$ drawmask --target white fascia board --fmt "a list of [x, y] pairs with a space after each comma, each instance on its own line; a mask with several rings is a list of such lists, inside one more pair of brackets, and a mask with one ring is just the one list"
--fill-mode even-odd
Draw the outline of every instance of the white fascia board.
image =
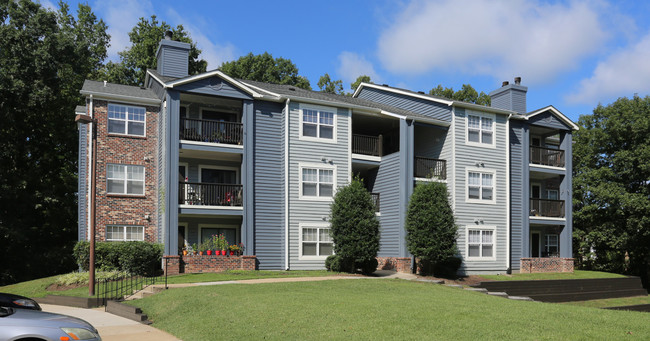
[[562, 121], [568, 125], [574, 130], [579, 130], [579, 126], [578, 126], [567, 117], [554, 107], [550, 104], [549, 106], [536, 110], [527, 114], [527, 118], [529, 118], [537, 115], [547, 111], [551, 111], [551, 113], [557, 117]]
[[193, 82], [214, 76], [218, 76], [233, 84], [235, 86], [254, 97], [255, 98], [260, 98], [264, 96], [251, 89], [246, 85], [232, 78], [219, 70], [214, 70], [212, 71], [193, 76], [180, 79], [167, 83], [161, 83], [167, 88], [173, 88], [173, 87]]
[[508, 110], [501, 109], [490, 107], [480, 105], [476, 104], [458, 101], [454, 101], [453, 104], [455, 106], [460, 107], [477, 110], [480, 111], [488, 112], [497, 114], [508, 115], [516, 114], [516, 112]]
[[361, 83], [352, 97], [356, 97], [360, 91], [362, 87], [368, 87], [377, 89], [391, 92], [403, 95], [422, 99], [451, 106], [454, 102], [454, 101], [435, 98], [428, 96], [420, 94], [405, 91], [393, 88], [375, 84], [369, 83]]
[[146, 74], [145, 83], [144, 83], [146, 87], [147, 83], [148, 77], [151, 77], [164, 87], [166, 87], [166, 86], [165, 82], [164, 82], [148, 70], [147, 70]]
[[160, 105], [162, 101], [158, 99], [152, 99], [129, 96], [123, 95], [102, 93], [83, 90], [79, 91], [83, 95], [88, 96], [92, 95], [95, 99], [99, 99], [112, 100], [134, 104], [153, 105]]
[[265, 96], [265, 100], [268, 100], [278, 102], [285, 102], [287, 98], [283, 98], [282, 95], [274, 93], [265, 89], [252, 85], [248, 83], [242, 82], [246, 86], [256, 90], [261, 93], [266, 93], [273, 97], [269, 98]]
[[430, 124], [444, 127], [448, 127], [451, 126], [451, 122], [436, 119], [432, 118], [414, 117], [407, 117], [417, 122]]

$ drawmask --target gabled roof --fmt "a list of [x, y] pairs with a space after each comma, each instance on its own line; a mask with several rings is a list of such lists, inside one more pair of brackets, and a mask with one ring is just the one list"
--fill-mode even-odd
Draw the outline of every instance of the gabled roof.
[[364, 82], [359, 85], [352, 97], [357, 97], [361, 90], [365, 87], [377, 89], [421, 99], [449, 106], [455, 106], [501, 114], [517, 116], [520, 115], [513, 111], [495, 108], [461, 101], [451, 100], [443, 97], [437, 96], [416, 92], [410, 90], [387, 86], [389, 85], [379, 85], [371, 83], [366, 83]]
[[529, 119], [537, 115], [548, 111], [549, 112], [571, 128], [573, 130], [579, 130], [579, 126], [572, 121], [553, 106], [549, 104], [549, 106], [539, 109], [530, 112], [525, 115], [527, 119]]
[[89, 80], [85, 80], [80, 93], [83, 95], [92, 95], [100, 98], [111, 99], [129, 102], [134, 102], [146, 104], [160, 104], [160, 100], [151, 89], [125, 85]]
[[259, 98], [263, 96], [249, 87], [245, 86], [237, 80], [227, 75], [218, 69], [205, 72], [205, 73], [180, 78], [166, 77], [161, 75], [156, 71], [148, 68], [147, 73], [147, 78], [151, 76], [162, 85], [166, 88], [172, 88], [175, 86], [179, 86], [215, 76], [222, 78], [231, 84], [255, 98]]

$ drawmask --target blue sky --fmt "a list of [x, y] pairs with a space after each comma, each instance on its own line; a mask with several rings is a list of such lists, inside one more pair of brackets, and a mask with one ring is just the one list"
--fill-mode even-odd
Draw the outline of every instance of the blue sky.
[[[360, 74], [369, 74], [374, 82], [426, 92], [439, 84], [456, 89], [467, 83], [487, 93], [499, 87], [502, 81], [522, 76], [522, 85], [528, 86], [528, 111], [552, 104], [575, 122], [583, 114], [590, 114], [597, 103], [608, 104], [620, 97], [645, 96], [650, 94], [650, 1], [561, 1], [479, 0], [399, 1], [395, 0], [299, 1], [177, 1], [121, 0], [101, 1], [88, 0], [93, 11], [108, 24], [112, 40], [108, 59], [118, 60], [117, 53], [129, 45], [128, 33], [140, 17], [154, 15], [173, 26], [181, 24], [190, 32], [208, 63], [208, 69], [217, 68], [222, 62], [233, 60], [250, 52], [257, 54], [267, 51], [274, 56], [291, 59], [316, 90], [319, 77], [325, 73], [344, 81], [345, 89]], [[43, 5], [52, 7], [52, 1], [42, 0]], [[68, 0], [73, 10], [77, 1]]]

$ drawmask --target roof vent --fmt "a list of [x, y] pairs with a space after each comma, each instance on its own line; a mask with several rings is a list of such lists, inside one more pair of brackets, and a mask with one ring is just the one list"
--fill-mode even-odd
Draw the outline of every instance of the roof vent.
[[295, 87], [289, 87], [288, 89], [291, 91], [296, 91]]
[[418, 91], [419, 94], [425, 94], [425, 92], [423, 91]]
[[107, 82], [105, 79], [103, 82], [103, 86], [106, 87], [107, 86]]
[[514, 81], [516, 85], [520, 85], [521, 83], [521, 77], [516, 77], [515, 76]]
[[172, 40], [173, 34], [173, 32], [169, 30], [165, 32], [164, 38], [167, 40]]
[[382, 86], [388, 87], [390, 85], [386, 84], [382, 84]]
[[506, 86], [510, 84], [509, 83], [508, 81], [503, 81], [502, 86]]

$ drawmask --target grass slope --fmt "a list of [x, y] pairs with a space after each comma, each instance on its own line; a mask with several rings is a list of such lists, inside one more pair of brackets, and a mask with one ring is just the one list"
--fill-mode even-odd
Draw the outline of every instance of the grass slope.
[[582, 301], [566, 302], [562, 304], [564, 304], [581, 306], [598, 308], [611, 307], [625, 306], [634, 305], [639, 305], [650, 304], [650, 295], [645, 296], [639, 296], [631, 297], [615, 298], [594, 300]]
[[195, 287], [169, 290], [129, 304], [141, 307], [158, 328], [165, 330], [184, 340], [259, 339], [400, 339], [468, 339], [556, 340], [561, 339], [650, 339], [650, 326], [647, 313], [610, 311], [574, 306], [533, 302], [520, 302], [438, 285], [398, 280], [374, 279], [356, 279], [331, 281]]
[[524, 273], [508, 275], [481, 275], [481, 277], [488, 279], [500, 281], [523, 280], [553, 280], [576, 279], [612, 278], [620, 278], [625, 276], [619, 274], [595, 271], [576, 270], [572, 273]]

